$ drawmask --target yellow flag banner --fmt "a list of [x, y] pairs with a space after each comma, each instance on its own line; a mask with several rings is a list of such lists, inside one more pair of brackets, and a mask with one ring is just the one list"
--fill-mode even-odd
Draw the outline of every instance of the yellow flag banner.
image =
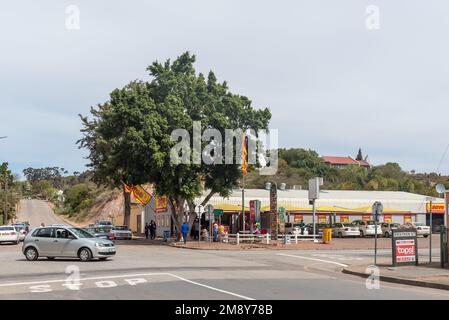
[[156, 204], [156, 213], [159, 213], [166, 212], [168, 208], [168, 198], [165, 196], [156, 196], [155, 202]]
[[244, 135], [243, 139], [242, 143], [243, 143], [242, 165], [241, 169], [244, 176], [248, 175], [247, 174], [248, 161], [247, 154], [247, 149], [246, 138]]
[[139, 185], [137, 185], [132, 187], [132, 193], [133, 197], [143, 205], [145, 206], [147, 204], [151, 201], [152, 196]]

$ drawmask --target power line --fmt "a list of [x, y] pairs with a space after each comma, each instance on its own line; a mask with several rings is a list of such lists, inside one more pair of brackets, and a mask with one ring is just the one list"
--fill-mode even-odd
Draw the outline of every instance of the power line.
[[446, 147], [446, 148], [443, 154], [436, 170], [437, 175], [438, 174], [443, 161], [444, 161], [445, 155], [446, 157], [447, 152], [449, 149], [449, 143]]

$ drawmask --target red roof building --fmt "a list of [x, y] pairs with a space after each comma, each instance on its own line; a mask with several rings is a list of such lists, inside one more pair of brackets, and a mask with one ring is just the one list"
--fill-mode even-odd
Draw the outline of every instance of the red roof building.
[[363, 160], [357, 161], [359, 160], [355, 160], [348, 156], [349, 157], [329, 156], [322, 156], [321, 159], [323, 162], [328, 164], [334, 167], [341, 168], [343, 168], [349, 165], [355, 165], [360, 166], [366, 168], [370, 168], [371, 166], [367, 161]]

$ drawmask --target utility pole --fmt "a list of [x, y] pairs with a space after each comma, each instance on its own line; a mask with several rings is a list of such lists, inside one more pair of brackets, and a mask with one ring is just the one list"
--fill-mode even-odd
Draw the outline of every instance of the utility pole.
[[[3, 214], [3, 224], [6, 224], [7, 222], [7, 188], [7, 172], [5, 171], [4, 183], [5, 187], [5, 198]], [[6, 136], [2, 136], [0, 139], [5, 139], [8, 137]]]
[[3, 224], [7, 224], [8, 217], [7, 212], [7, 197], [8, 187], [7, 174], [5, 171], [4, 180], [4, 188], [5, 192], [4, 201], [3, 220]]

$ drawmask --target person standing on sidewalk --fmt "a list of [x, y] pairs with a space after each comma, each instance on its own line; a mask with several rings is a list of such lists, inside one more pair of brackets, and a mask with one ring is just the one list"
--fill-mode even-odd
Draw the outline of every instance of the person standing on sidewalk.
[[153, 237], [152, 239], [154, 240], [156, 238], [157, 226], [155, 221], [153, 221]]
[[182, 226], [181, 229], [182, 234], [183, 236], [184, 244], [186, 244], [188, 232], [189, 230], [189, 226], [187, 222], [185, 221]]
[[213, 233], [214, 237], [213, 241], [216, 242], [218, 241], [218, 223], [216, 222], [214, 222], [213, 229]]
[[148, 223], [145, 223], [145, 236], [148, 241], [149, 227]]

